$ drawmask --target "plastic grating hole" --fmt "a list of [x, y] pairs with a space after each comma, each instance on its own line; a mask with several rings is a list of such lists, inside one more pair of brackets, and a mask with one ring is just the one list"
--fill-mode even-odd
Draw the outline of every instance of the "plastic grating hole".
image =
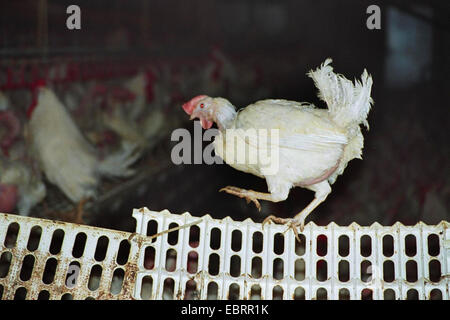
[[282, 259], [278, 258], [275, 258], [273, 262], [273, 277], [275, 280], [279, 280], [283, 279], [284, 275], [284, 264]]
[[360, 246], [360, 252], [363, 257], [368, 257], [371, 255], [372, 251], [372, 243], [371, 245], [372, 240], [369, 235], [365, 235], [361, 237]]
[[218, 284], [213, 281], [209, 283], [207, 287], [207, 300], [217, 300], [218, 298]]
[[438, 256], [440, 252], [440, 250], [439, 237], [435, 234], [430, 234], [428, 237], [428, 254], [431, 256]]
[[198, 267], [198, 253], [195, 251], [191, 251], [188, 253], [187, 260], [187, 269], [188, 273], [194, 274], [197, 273]]
[[441, 266], [440, 261], [434, 259], [429, 262], [429, 277], [430, 281], [435, 282], [439, 282], [441, 279]]
[[65, 281], [66, 286], [69, 288], [73, 288], [76, 286], [78, 279], [79, 274], [81, 267], [79, 262], [75, 261], [74, 261], [69, 264]]
[[299, 281], [303, 281], [305, 278], [305, 263], [304, 259], [297, 259], [295, 262], [295, 272], [294, 277], [295, 275], [295, 280]]
[[262, 259], [259, 257], [255, 257], [252, 259], [251, 276], [256, 279], [257, 279], [261, 278], [262, 274]]
[[278, 286], [278, 285], [273, 288], [272, 293], [273, 300], [283, 300], [283, 295], [284, 291], [281, 286]]
[[31, 277], [34, 266], [35, 261], [35, 257], [33, 255], [29, 254], [30, 255], [26, 255], [23, 260], [21, 269], [20, 274], [20, 280], [24, 281], [28, 281]]
[[[147, 224], [147, 231], [146, 235], [150, 237], [156, 234], [157, 234], [158, 230], [158, 224], [156, 220], [149, 220]], [[156, 241], [158, 237], [152, 239], [152, 242], [154, 242]]]
[[1, 300], [3, 295], [4, 289], [3, 285], [0, 284], [0, 300]]
[[349, 290], [345, 288], [341, 288], [339, 291], [339, 295], [338, 299], [341, 300], [350, 300], [350, 294]]
[[236, 277], [240, 276], [241, 272], [241, 260], [239, 256], [237, 255], [233, 255], [230, 260], [230, 274], [232, 277]]
[[327, 237], [324, 235], [322, 234], [317, 237], [317, 244], [316, 251], [318, 256], [326, 256], [327, 252]]
[[360, 278], [361, 276], [361, 281], [366, 282], [370, 282], [372, 279], [372, 266], [371, 262], [367, 260], [363, 260], [361, 263], [361, 267], [360, 272], [361, 270]]
[[141, 290], [140, 295], [141, 299], [146, 300], [147, 300], [151, 299], [152, 295], [153, 282], [153, 278], [151, 276], [147, 275], [148, 276], [144, 276], [141, 281]]
[[61, 249], [65, 234], [63, 230], [59, 229], [58, 229], [53, 232], [51, 243], [50, 245], [49, 252], [54, 255], [55, 255], [59, 253]]
[[148, 270], [152, 270], [154, 268], [155, 258], [155, 248], [151, 246], [147, 246], [144, 253], [144, 268]]
[[79, 233], [78, 233], [75, 239], [75, 240], [72, 252], [72, 256], [75, 258], [80, 258], [83, 254], [85, 249], [87, 238], [86, 234], [82, 232], [81, 232]]
[[406, 255], [410, 257], [414, 257], [416, 255], [417, 251], [416, 242], [416, 238], [414, 235], [410, 234], [405, 237], [405, 251]]
[[124, 279], [125, 273], [123, 269], [122, 268], [118, 268], [114, 271], [111, 283], [110, 292], [114, 295], [115, 295], [119, 294], [122, 290]]
[[4, 278], [8, 275], [12, 259], [12, 255], [11, 252], [7, 251], [6, 251], [2, 253], [0, 257], [0, 278]]
[[297, 287], [294, 292], [294, 300], [305, 300], [305, 291], [303, 287]]
[[117, 259], [116, 260], [119, 265], [125, 265], [128, 261], [131, 247], [130, 242], [129, 240], [125, 239], [121, 241], [117, 255]]
[[46, 262], [44, 270], [42, 277], [42, 280], [44, 284], [51, 284], [54, 280], [56, 272], [57, 266], [57, 260], [54, 258], [49, 258]]
[[190, 227], [189, 236], [189, 245], [193, 248], [197, 248], [199, 244], [200, 234], [200, 228], [197, 226], [195, 225]]
[[65, 294], [61, 296], [61, 300], [73, 300], [73, 298], [72, 294], [68, 293], [65, 293]]
[[232, 283], [229, 287], [229, 291], [228, 300], [238, 300], [239, 298], [240, 288], [238, 284], [234, 283]]
[[386, 257], [391, 257], [394, 253], [394, 244], [393, 237], [390, 235], [385, 235], [383, 238], [383, 255]]
[[407, 300], [419, 300], [419, 298], [418, 291], [415, 289], [409, 289], [407, 292]]
[[47, 290], [44, 290], [40, 291], [38, 295], [37, 300], [49, 300], [50, 298], [50, 294]]
[[209, 257], [208, 270], [209, 274], [214, 276], [219, 274], [220, 259], [218, 254], [212, 253]]
[[102, 268], [100, 265], [96, 264], [91, 269], [90, 276], [88, 282], [88, 289], [92, 291], [94, 291], [98, 289], [100, 285], [102, 274], [103, 269]]
[[164, 280], [163, 289], [163, 300], [173, 300], [174, 298], [174, 287], [175, 283], [173, 279], [171, 278], [167, 278]]
[[395, 270], [393, 261], [389, 260], [386, 260], [383, 264], [383, 280], [386, 282], [393, 282], [395, 278]]
[[[176, 245], [178, 242], [179, 235], [179, 231], [177, 230], [169, 233], [167, 238], [168, 244], [172, 245]], [[168, 229], [177, 228], [179, 225], [176, 223], [172, 223], [170, 224]]]
[[441, 290], [438, 289], [434, 289], [430, 291], [430, 295], [429, 298], [431, 300], [441, 300], [443, 299]]
[[258, 231], [253, 233], [252, 249], [254, 253], [261, 253], [263, 249], [263, 234], [260, 232]]
[[109, 241], [108, 237], [104, 236], [101, 236], [98, 240], [94, 256], [95, 260], [99, 262], [103, 261], [105, 258], [107, 253], [109, 242]]
[[86, 300], [95, 300], [93, 297], [89, 296], [84, 299]]
[[324, 260], [318, 260], [316, 264], [316, 270], [317, 280], [320, 281], [326, 281], [327, 279], [327, 262]]
[[35, 226], [31, 229], [30, 234], [28, 239], [27, 248], [30, 252], [31, 252], [36, 250], [39, 246], [40, 241], [42, 233], [42, 228], [39, 226]]
[[177, 253], [174, 249], [170, 249], [166, 251], [165, 269], [170, 272], [171, 272], [175, 271], [177, 263]]
[[261, 286], [257, 284], [255, 284], [251, 286], [250, 296], [250, 300], [261, 300]]
[[14, 296], [14, 300], [25, 300], [27, 295], [27, 289], [24, 287], [19, 287], [16, 291]]
[[279, 255], [283, 254], [284, 250], [284, 235], [281, 233], [276, 233], [274, 237], [274, 244], [273, 251], [274, 253]]
[[344, 282], [348, 282], [350, 278], [350, 266], [348, 261], [346, 260], [341, 260], [338, 265], [338, 275], [339, 281]]
[[328, 299], [327, 294], [327, 290], [324, 288], [319, 288], [316, 293], [316, 299], [319, 300], [326, 300]]
[[341, 257], [345, 257], [348, 256], [349, 252], [349, 237], [346, 235], [341, 235], [338, 240], [338, 250], [339, 254]]
[[221, 233], [220, 229], [216, 228], [214, 228], [211, 230], [210, 239], [210, 248], [214, 250], [216, 250], [220, 248], [221, 240]]
[[392, 289], [388, 289], [384, 290], [383, 296], [384, 300], [395, 300], [396, 295], [394, 290]]
[[366, 288], [361, 291], [361, 300], [373, 300], [373, 291], [370, 289]]
[[411, 283], [414, 282], [416, 282], [418, 279], [418, 271], [417, 262], [413, 260], [409, 260], [406, 264], [406, 280]]
[[197, 289], [197, 284], [194, 280], [190, 280], [186, 282], [185, 291], [184, 300], [198, 300], [199, 298], [199, 293]]
[[4, 242], [5, 247], [7, 248], [11, 248], [15, 247], [17, 241], [18, 235], [20, 228], [19, 224], [15, 222], [12, 222], [8, 227], [6, 235]]
[[240, 251], [242, 247], [242, 232], [238, 230], [234, 230], [232, 233], [231, 244], [231, 249], [236, 252]]
[[295, 251], [296, 255], [301, 256], [303, 256], [305, 253], [306, 248], [305, 247], [306, 239], [304, 235], [303, 234], [299, 234], [300, 243], [299, 241], [295, 241]]

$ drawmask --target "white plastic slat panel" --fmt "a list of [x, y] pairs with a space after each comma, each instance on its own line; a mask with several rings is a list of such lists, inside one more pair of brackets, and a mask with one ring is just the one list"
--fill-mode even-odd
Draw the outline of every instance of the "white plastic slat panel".
[[[110, 230], [80, 225], [12, 215], [0, 214], [0, 299], [84, 299], [88, 298], [97, 299], [131, 299], [133, 293], [137, 263], [137, 258], [139, 243], [135, 237], [133, 242], [128, 239], [133, 238], [131, 233]], [[119, 252], [122, 242], [128, 243], [129, 251], [122, 250], [122, 256], [118, 258]], [[41, 229], [40, 237], [31, 237], [30, 233], [33, 228]], [[99, 247], [98, 243], [101, 237], [108, 240], [106, 245]], [[26, 263], [27, 256], [33, 257], [34, 263]], [[97, 249], [104, 253], [96, 256]], [[31, 274], [27, 278], [22, 276], [27, 273]], [[30, 251], [30, 242], [34, 247]], [[119, 268], [123, 271], [121, 277]]]
[[[448, 267], [448, 222], [442, 222], [434, 227], [420, 223], [415, 226], [404, 226], [398, 223], [391, 227], [384, 227], [376, 223], [369, 227], [362, 227], [354, 223], [347, 227], [338, 226], [333, 223], [322, 228], [312, 223], [307, 224], [302, 235], [303, 242], [299, 245], [290, 229], [286, 233], [286, 226], [268, 225], [263, 228], [249, 219], [239, 223], [230, 219], [216, 220], [207, 215], [200, 218], [186, 214], [173, 216], [169, 211], [155, 212], [144, 210], [135, 210], [133, 214], [137, 221], [137, 231], [146, 236], [146, 224], [152, 220], [158, 223], [158, 232], [168, 229], [170, 223], [175, 222], [180, 226], [200, 220], [197, 226], [200, 231], [197, 247], [193, 248], [189, 240], [190, 228], [179, 229], [179, 242], [174, 246], [168, 243], [169, 234], [162, 235], [154, 242], [144, 242], [140, 258], [138, 278], [151, 277], [155, 288], [152, 293], [152, 299], [179, 299], [195, 297], [201, 299], [335, 299], [345, 298], [356, 299], [424, 299], [437, 298], [448, 299], [449, 274]], [[142, 267], [144, 262], [143, 253], [147, 245], [157, 252], [152, 269]], [[172, 264], [167, 259], [167, 250], [176, 250], [176, 268], [169, 272], [164, 266]], [[188, 252], [195, 252], [198, 259], [198, 267], [195, 273], [188, 272], [190, 260]], [[211, 245], [213, 228], [220, 231], [220, 245], [215, 247]], [[339, 239], [342, 235], [348, 237], [348, 245], [341, 256]], [[392, 237], [392, 253], [388, 253], [383, 238], [387, 235]], [[163, 282], [170, 278], [174, 285], [173, 293]], [[429, 235], [435, 235], [437, 242], [430, 250]], [[257, 243], [255, 234], [262, 234], [262, 243]], [[195, 292], [187, 292], [186, 283], [190, 279], [192, 286], [188, 289]], [[141, 287], [138, 280], [136, 288], [136, 298]], [[340, 263], [348, 266], [347, 270], [341, 270]], [[394, 296], [387, 294], [387, 289], [393, 289]], [[405, 242], [407, 236], [412, 237], [413, 241]], [[208, 290], [212, 285], [217, 291]], [[241, 241], [236, 240], [238, 234]]]
[[[207, 215], [200, 218], [185, 214], [175, 215], [166, 210], [156, 213], [144, 208], [134, 210], [133, 216], [136, 220], [136, 233], [130, 233], [33, 218], [0, 214], [0, 299], [67, 299], [251, 299], [449, 299], [450, 234], [447, 221], [431, 227], [422, 223], [412, 226], [404, 226], [398, 223], [391, 227], [384, 227], [376, 223], [369, 227], [362, 227], [354, 223], [347, 227], [338, 226], [334, 223], [321, 227], [309, 222], [300, 236], [302, 243], [297, 242], [291, 230], [286, 231], [286, 226], [268, 225], [263, 228], [249, 219], [240, 222], [227, 218], [218, 221]], [[79, 274], [76, 283], [67, 282], [74, 264], [79, 265]], [[36, 228], [40, 228], [40, 238], [31, 234]], [[84, 248], [79, 242], [80, 235], [85, 235]], [[123, 243], [130, 250], [123, 256]], [[176, 232], [166, 232], [172, 227], [180, 227]], [[59, 231], [64, 238], [56, 237]], [[108, 242], [101, 246], [102, 239]], [[103, 247], [103, 256], [98, 254]]]

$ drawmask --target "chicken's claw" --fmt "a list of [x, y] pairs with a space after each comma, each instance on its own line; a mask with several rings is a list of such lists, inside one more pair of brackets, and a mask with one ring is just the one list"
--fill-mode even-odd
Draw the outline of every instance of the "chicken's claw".
[[259, 211], [261, 211], [261, 206], [259, 202], [256, 197], [254, 197], [252, 192], [251, 190], [247, 190], [232, 186], [229, 186], [222, 188], [218, 191], [220, 192], [224, 191], [224, 192], [246, 199], [247, 203], [253, 202], [258, 210]]
[[300, 227], [300, 232], [303, 232], [304, 228], [304, 220], [300, 220], [288, 218], [281, 218], [271, 215], [264, 219], [262, 223], [262, 228], [264, 229], [265, 224], [273, 222], [279, 224], [283, 224], [288, 225], [288, 227], [284, 233], [285, 233], [290, 229], [292, 230], [296, 238], [299, 243], [301, 242], [297, 228]]

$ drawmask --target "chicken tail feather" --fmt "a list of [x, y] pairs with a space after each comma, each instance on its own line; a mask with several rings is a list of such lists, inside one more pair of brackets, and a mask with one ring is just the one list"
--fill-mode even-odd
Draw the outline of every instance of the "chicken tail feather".
[[308, 74], [313, 80], [319, 91], [318, 97], [327, 104], [330, 114], [336, 123], [341, 126], [349, 129], [362, 124], [368, 129], [369, 127], [367, 120], [367, 116], [373, 102], [371, 96], [372, 78], [365, 69], [361, 77], [361, 81], [355, 80], [355, 83], [347, 79], [342, 75], [334, 73], [331, 65], [332, 59], [328, 58], [320, 67], [315, 70], [311, 70]]
[[141, 154], [136, 144], [127, 143], [123, 143], [121, 150], [111, 155], [107, 156], [104, 160], [100, 162], [98, 169], [100, 174], [107, 177], [127, 177], [131, 176], [135, 174], [135, 170], [129, 167], [137, 161]]

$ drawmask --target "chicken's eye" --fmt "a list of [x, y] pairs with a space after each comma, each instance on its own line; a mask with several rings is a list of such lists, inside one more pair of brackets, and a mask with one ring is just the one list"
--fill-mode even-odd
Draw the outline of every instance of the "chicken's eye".
[[200, 105], [200, 108], [204, 108], [204, 104], [202, 102]]

